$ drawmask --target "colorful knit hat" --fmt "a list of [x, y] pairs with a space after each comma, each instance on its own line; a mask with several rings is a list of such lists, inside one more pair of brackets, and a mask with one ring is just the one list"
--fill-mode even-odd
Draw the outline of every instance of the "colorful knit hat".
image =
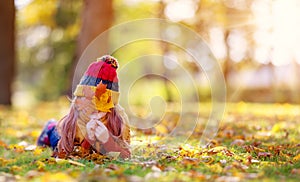
[[97, 61], [90, 64], [87, 70], [81, 79], [79, 85], [77, 85], [74, 95], [79, 97], [82, 96], [89, 98], [90, 97], [98, 110], [102, 112], [110, 112], [110, 108], [114, 108], [114, 105], [118, 104], [119, 92], [119, 87], [117, 73], [118, 64], [117, 59], [109, 55], [105, 55], [97, 59]]

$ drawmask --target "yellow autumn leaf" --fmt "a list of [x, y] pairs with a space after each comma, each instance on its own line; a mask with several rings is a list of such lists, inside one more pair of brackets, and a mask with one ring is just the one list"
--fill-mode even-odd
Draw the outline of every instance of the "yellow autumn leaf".
[[63, 165], [69, 163], [68, 160], [57, 158], [55, 160], [57, 164]]
[[212, 172], [217, 173], [221, 173], [223, 169], [220, 165], [221, 164], [215, 163], [217, 164], [210, 165], [209, 167]]
[[215, 160], [210, 156], [202, 156], [201, 161], [202, 162], [207, 163], [205, 164], [210, 164]]
[[76, 161], [70, 160], [68, 160], [69, 163], [77, 166], [85, 167], [85, 165]]
[[75, 182], [75, 179], [74, 179], [66, 174], [61, 172], [56, 172], [58, 173], [47, 173], [41, 177], [40, 181], [55, 182], [64, 182], [66, 181], [71, 182]]
[[300, 159], [300, 154], [299, 154], [292, 159], [295, 161], [299, 161]]
[[0, 158], [0, 166], [4, 166], [9, 163], [9, 161], [3, 158]]
[[186, 166], [189, 165], [198, 165], [199, 161], [199, 159], [197, 158], [184, 157], [181, 163]]
[[47, 165], [41, 161], [36, 161], [35, 164], [36, 164], [39, 171], [44, 170], [44, 167]]
[[40, 148], [36, 148], [33, 153], [35, 155], [39, 155], [44, 151]]
[[222, 151], [227, 150], [227, 147], [222, 146], [218, 146], [213, 148], [212, 148], [208, 150], [209, 155], [210, 154], [213, 154], [218, 153]]
[[21, 153], [25, 151], [25, 147], [23, 146], [18, 145], [16, 144], [12, 144], [11, 146], [10, 144], [8, 148], [11, 150], [13, 150], [18, 153]]
[[53, 157], [46, 159], [47, 164], [51, 164], [49, 165], [56, 164], [57, 163], [55, 158], [51, 158]]
[[22, 167], [14, 165], [9, 169], [13, 172], [17, 172], [23, 169], [22, 168]]
[[57, 164], [63, 165], [64, 164], [69, 164], [67, 163], [78, 166], [85, 167], [85, 165], [76, 161], [70, 160], [71, 159], [68, 160], [57, 158], [55, 159]]
[[272, 127], [272, 131], [271, 129], [272, 133], [276, 133], [280, 131], [283, 127], [282, 123], [277, 123]]

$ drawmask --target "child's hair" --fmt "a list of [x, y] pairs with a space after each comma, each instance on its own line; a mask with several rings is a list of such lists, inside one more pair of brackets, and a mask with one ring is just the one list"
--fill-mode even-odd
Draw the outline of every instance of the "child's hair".
[[76, 111], [75, 106], [73, 103], [70, 109], [70, 112], [59, 121], [57, 127], [58, 127], [58, 131], [61, 137], [58, 143], [58, 151], [60, 152], [65, 151], [63, 152], [69, 153], [73, 151], [74, 144], [74, 140], [76, 135], [76, 121], [78, 116], [78, 112]]
[[110, 108], [111, 112], [108, 112], [105, 117], [106, 117], [107, 123], [106, 128], [107, 126], [108, 131], [110, 131], [112, 135], [119, 137], [121, 135], [123, 122], [121, 117], [118, 112], [117, 113], [115, 108]]

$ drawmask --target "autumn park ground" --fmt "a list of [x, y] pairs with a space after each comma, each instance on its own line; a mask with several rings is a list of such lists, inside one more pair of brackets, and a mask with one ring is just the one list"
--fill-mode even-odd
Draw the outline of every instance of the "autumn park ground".
[[[64, 98], [57, 102], [41, 103], [30, 109], [9, 109], [5, 107], [0, 107], [0, 123], [1, 127], [0, 150], [0, 181], [101, 181], [221, 181], [300, 181], [300, 105], [281, 104], [227, 103], [223, 119], [220, 123], [218, 132], [215, 138], [204, 147], [199, 146], [199, 142], [205, 123], [200, 122], [192, 132], [192, 136], [184, 143], [177, 142], [181, 136], [171, 136], [166, 135], [172, 128], [172, 120], [176, 121], [179, 114], [175, 112], [169, 113], [167, 122], [160, 125], [154, 130], [148, 131], [136, 130], [132, 131], [132, 159], [126, 160], [117, 159], [115, 155], [103, 156], [92, 154], [82, 157], [79, 152], [74, 152], [69, 159], [59, 160], [51, 157], [51, 149], [35, 147], [35, 142], [46, 121], [51, 118], [58, 119], [66, 113], [69, 104]], [[200, 117], [205, 121], [209, 115], [209, 111], [205, 111]], [[158, 142], [168, 137], [168, 145]]]

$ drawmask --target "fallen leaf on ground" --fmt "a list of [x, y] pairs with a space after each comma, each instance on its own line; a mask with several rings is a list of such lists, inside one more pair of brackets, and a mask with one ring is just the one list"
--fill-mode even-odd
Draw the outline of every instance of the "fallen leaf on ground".
[[200, 163], [199, 159], [196, 158], [184, 157], [182, 161], [182, 164], [185, 165], [198, 165], [199, 161]]
[[267, 152], [259, 152], [258, 155], [258, 157], [270, 157], [273, 155], [271, 153]]
[[245, 141], [241, 139], [237, 139], [235, 140], [230, 144], [233, 145], [240, 146], [244, 145]]
[[218, 153], [222, 151], [227, 150], [227, 147], [222, 146], [219, 146], [209, 149], [207, 153], [211, 155]]
[[292, 169], [291, 172], [291, 174], [295, 174], [300, 175], [300, 169]]
[[299, 161], [300, 159], [300, 154], [299, 154], [292, 159], [295, 161]]

